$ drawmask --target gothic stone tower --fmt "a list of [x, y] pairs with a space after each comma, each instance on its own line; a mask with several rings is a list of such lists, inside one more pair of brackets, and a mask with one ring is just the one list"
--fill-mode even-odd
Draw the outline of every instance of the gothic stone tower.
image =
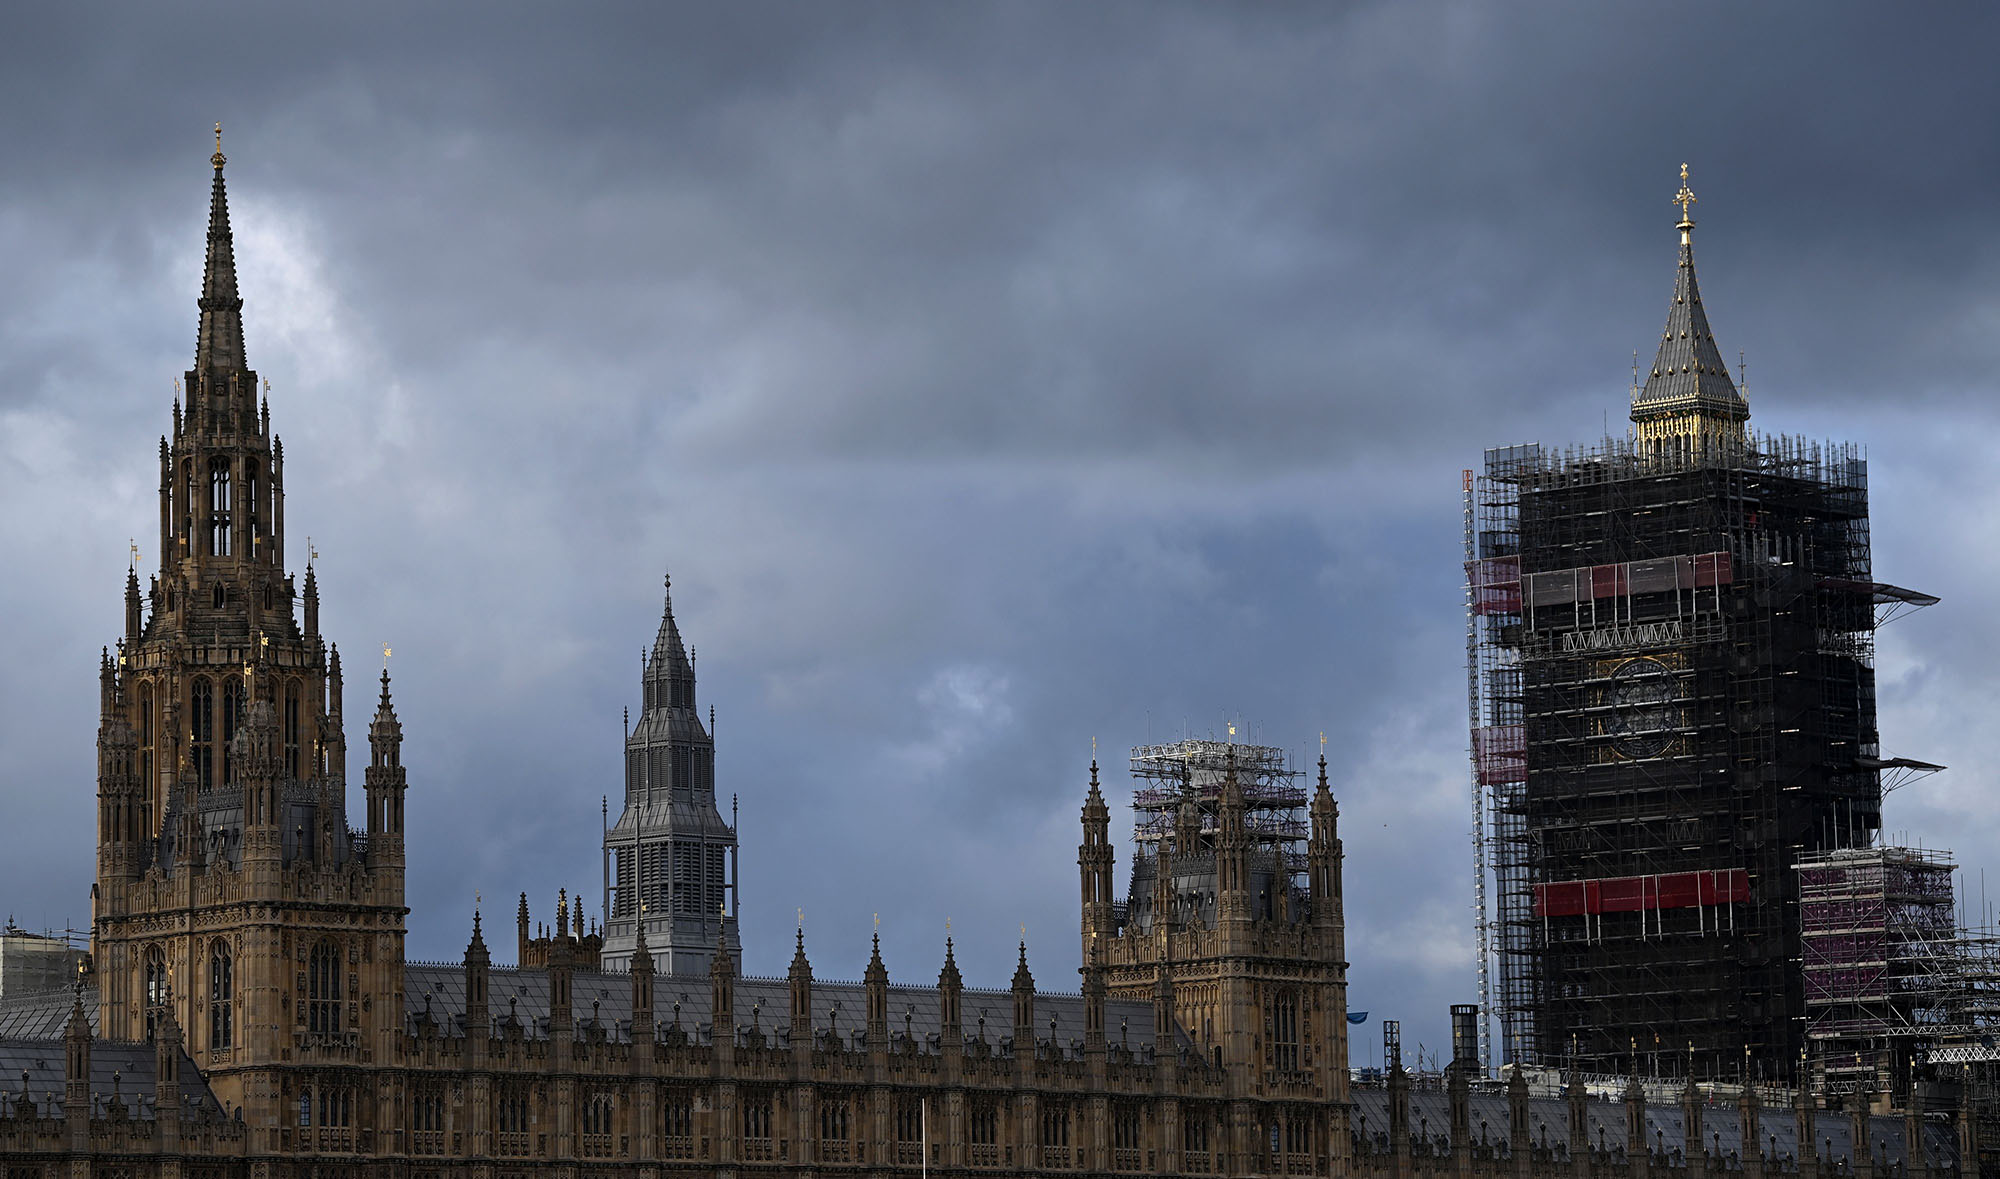
[[[136, 573], [127, 574], [124, 636], [103, 662], [99, 741], [99, 845], [92, 937], [103, 1035], [112, 1040], [141, 1040], [172, 1018], [221, 1101], [242, 1114], [256, 1140], [321, 1090], [321, 1073], [387, 1060], [401, 1031], [404, 918], [404, 773], [386, 669], [370, 734], [366, 833], [349, 830], [340, 660], [319, 633], [317, 586], [309, 563], [301, 596], [284, 568], [283, 451], [246, 358], [218, 131], [196, 354], [160, 453], [160, 570], [143, 601]], [[370, 1126], [376, 1114], [363, 1100], [358, 1110], [334, 1101], [331, 1116]]]
[[[1310, 793], [1295, 785], [1279, 750], [1203, 741], [1134, 750], [1135, 775], [1169, 784], [1135, 791], [1135, 853], [1129, 898], [1115, 901], [1108, 812], [1093, 760], [1080, 849], [1084, 994], [1151, 1001], [1162, 1059], [1172, 1059], [1176, 1027], [1226, 1076], [1232, 1103], [1226, 1150], [1249, 1149], [1255, 1101], [1298, 1103], [1280, 1117], [1292, 1149], [1327, 1150], [1336, 1161], [1346, 1157], [1348, 1093], [1347, 1007], [1338, 814], [1321, 757], [1317, 783]], [[1297, 815], [1302, 805], [1311, 818], [1303, 856], [1294, 847], [1307, 825]]]
[[639, 943], [638, 930], [642, 920], [655, 965], [665, 974], [699, 975], [708, 970], [719, 940], [740, 958], [736, 909], [736, 831], [720, 816], [714, 775], [715, 753], [712, 734], [703, 727], [697, 705], [694, 660], [685, 647], [674, 616], [669, 577], [660, 629], [642, 672], [643, 707], [638, 723], [627, 736], [625, 800], [621, 816], [605, 836], [604, 853], [611, 865], [603, 959], [607, 969], [627, 970]]

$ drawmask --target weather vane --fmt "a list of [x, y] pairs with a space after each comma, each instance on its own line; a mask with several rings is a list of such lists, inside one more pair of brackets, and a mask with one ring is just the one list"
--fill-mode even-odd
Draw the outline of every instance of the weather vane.
[[382, 646], [383, 664], [384, 672], [386, 673], [392, 652], [390, 645], [385, 641]]
[[128, 544], [131, 566], [134, 570], [141, 559], [141, 554], [136, 543], [135, 538], [128, 538]]

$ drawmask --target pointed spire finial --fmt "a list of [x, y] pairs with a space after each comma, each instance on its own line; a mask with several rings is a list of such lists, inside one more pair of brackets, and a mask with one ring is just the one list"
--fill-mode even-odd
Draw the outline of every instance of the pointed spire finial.
[[1695, 224], [1690, 215], [1690, 206], [1698, 201], [1688, 184], [1688, 165], [1684, 162], [1681, 166], [1681, 184], [1672, 201], [1680, 207], [1682, 219], [1676, 224], [1681, 233], [1681, 244], [1685, 246], [1691, 243], [1691, 230]]
[[215, 125], [215, 150], [211, 158], [211, 163], [215, 170], [221, 171], [226, 161], [222, 151], [222, 124], [218, 121]]

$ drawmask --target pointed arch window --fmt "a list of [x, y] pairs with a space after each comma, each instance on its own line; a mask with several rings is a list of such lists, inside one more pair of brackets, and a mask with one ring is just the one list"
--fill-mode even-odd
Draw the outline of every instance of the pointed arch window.
[[214, 693], [211, 681], [205, 677], [198, 677], [193, 681], [190, 694], [190, 757], [199, 792], [207, 792], [213, 787], [214, 759]]
[[146, 1039], [150, 1040], [155, 1037], [167, 999], [168, 976], [164, 952], [159, 946], [151, 946], [146, 949], [144, 958], [143, 993], [145, 1016], [144, 1022]]
[[283, 728], [285, 771], [287, 778], [295, 781], [300, 778], [300, 753], [302, 694], [302, 684], [293, 679], [286, 684], [284, 701]]
[[233, 955], [227, 941], [218, 939], [212, 943], [209, 961], [209, 1045], [212, 1050], [224, 1050], [233, 1047]]
[[210, 525], [209, 552], [215, 556], [231, 556], [231, 536], [232, 475], [229, 461], [226, 457], [211, 460], [209, 473], [210, 501], [209, 521]]
[[140, 683], [137, 695], [137, 725], [139, 740], [139, 775], [142, 797], [148, 797], [155, 784], [153, 775], [155, 739], [154, 693], [150, 682]]
[[194, 530], [196, 491], [194, 468], [190, 459], [181, 462], [180, 526], [181, 555], [187, 555], [194, 543], [193, 536]]
[[244, 470], [245, 490], [245, 518], [247, 542], [250, 546], [250, 555], [255, 558], [260, 537], [260, 504], [264, 486], [260, 476], [260, 466], [256, 460], [250, 459], [245, 462]]
[[336, 1036], [340, 1030], [340, 1003], [341, 967], [338, 948], [330, 941], [323, 941], [313, 948], [309, 964], [308, 1013], [308, 1032], [314, 1035]]
[[233, 740], [244, 713], [244, 696], [242, 684], [232, 676], [224, 685], [220, 723], [221, 731], [220, 742], [221, 780], [224, 785], [233, 785], [237, 780], [237, 769], [233, 753]]
[[1286, 1072], [1299, 1070], [1300, 1064], [1300, 1045], [1299, 996], [1297, 990], [1290, 988], [1279, 988], [1273, 997], [1269, 1036], [1274, 1048], [1274, 1063], [1277, 1070]]

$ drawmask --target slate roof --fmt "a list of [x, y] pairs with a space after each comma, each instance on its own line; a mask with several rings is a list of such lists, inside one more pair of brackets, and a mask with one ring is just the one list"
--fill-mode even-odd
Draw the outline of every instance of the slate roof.
[[[406, 1014], [411, 1032], [419, 1031], [427, 1014], [441, 1035], [463, 1036], [465, 1027], [465, 972], [462, 965], [413, 964], [405, 966]], [[491, 968], [488, 981], [489, 1007], [496, 1035], [510, 1016], [519, 1021], [526, 1038], [545, 1038], [549, 1033], [549, 988], [547, 971]], [[577, 970], [572, 977], [573, 1018], [579, 1031], [598, 1024], [612, 1041], [630, 1042], [632, 1014], [629, 974]], [[695, 1043], [714, 1042], [709, 978], [661, 975], [655, 979], [655, 1021], [661, 1035], [675, 1023]], [[735, 1027], [758, 1030], [770, 1042], [789, 1043], [789, 983], [779, 978], [739, 977], [734, 983]], [[814, 1030], [817, 1036], [832, 1030], [851, 1049], [866, 1026], [866, 991], [862, 982], [813, 981]], [[922, 1050], [934, 1049], [940, 1029], [940, 996], [936, 987], [890, 985], [888, 1008], [892, 1044], [913, 1036]], [[1010, 991], [967, 987], [960, 992], [963, 1034], [997, 1046], [1012, 1045], [1012, 996]], [[1075, 993], [1036, 993], [1037, 1042], [1053, 1039], [1065, 1051], [1079, 1051], [1084, 1037], [1083, 997]], [[1106, 1000], [1106, 1042], [1139, 1051], [1152, 1045], [1153, 1021], [1150, 1002]]]
[[[1430, 1141], [1435, 1151], [1449, 1154], [1450, 1105], [1448, 1093], [1436, 1089], [1411, 1091], [1410, 1129], [1413, 1137]], [[1566, 1098], [1530, 1097], [1529, 1127], [1532, 1146], [1568, 1153], [1569, 1118]], [[1469, 1096], [1471, 1133], [1476, 1144], [1483, 1139], [1504, 1149], [1509, 1125], [1508, 1099], [1503, 1092], [1474, 1092]], [[1712, 1155], [1718, 1138], [1723, 1155], [1732, 1159], [1741, 1152], [1741, 1111], [1733, 1101], [1713, 1101], [1702, 1108], [1701, 1125], [1705, 1144]], [[1759, 1110], [1759, 1141], [1766, 1158], [1794, 1161], [1798, 1152], [1796, 1112], [1789, 1108], [1765, 1107]], [[1380, 1085], [1354, 1088], [1354, 1131], [1388, 1150], [1388, 1092]], [[1646, 1115], [1648, 1139], [1655, 1151], [1684, 1156], [1688, 1150], [1682, 1107], [1648, 1102]], [[1610, 1151], [1622, 1153], [1625, 1145], [1624, 1102], [1592, 1099], [1586, 1115], [1590, 1149], [1602, 1142]], [[1851, 1162], [1852, 1136], [1848, 1113], [1816, 1111], [1816, 1133], [1820, 1155], [1844, 1166]], [[1870, 1118], [1871, 1153], [1895, 1163], [1905, 1158], [1904, 1120], [1898, 1115], [1877, 1115]], [[1923, 1142], [1932, 1167], [1956, 1168], [1956, 1137], [1952, 1127], [1927, 1123]]]
[[[0, 1000], [0, 1040], [59, 1040], [63, 1037], [72, 1004], [71, 990], [67, 987]], [[83, 993], [84, 1006], [94, 1034], [97, 1030], [98, 1011], [97, 992], [95, 986], [85, 986]], [[9, 1074], [0, 1071], [0, 1091], [5, 1091]], [[18, 1082], [18, 1068], [11, 1077]], [[56, 1062], [61, 1063], [60, 1044]]]
[[1689, 235], [1684, 231], [1672, 301], [1661, 343], [1649, 376], [1633, 399], [1634, 418], [1674, 407], [1698, 407], [1742, 420], [1749, 416], [1748, 404], [1732, 382], [1705, 314], [1696, 277]]
[[[111, 1043], [98, 1041], [91, 1048], [92, 1117], [108, 1117], [115, 1096], [131, 1119], [150, 1120], [156, 1115], [154, 1095], [155, 1047], [150, 1043]], [[66, 1045], [61, 1037], [41, 1040], [0, 1039], [0, 1107], [12, 1114], [23, 1091], [23, 1073], [27, 1075], [26, 1090], [38, 1116], [54, 1118], [65, 1116], [62, 1106]], [[183, 1053], [179, 1085], [184, 1116], [198, 1114], [220, 1117], [223, 1109], [191, 1060]]]

